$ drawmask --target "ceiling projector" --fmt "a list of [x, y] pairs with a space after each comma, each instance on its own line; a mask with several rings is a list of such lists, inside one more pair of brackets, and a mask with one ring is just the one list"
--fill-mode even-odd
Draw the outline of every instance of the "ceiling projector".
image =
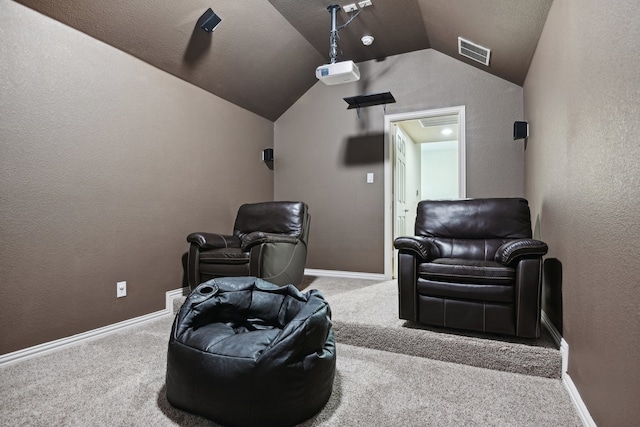
[[334, 85], [358, 81], [360, 78], [360, 73], [358, 67], [352, 60], [347, 61], [332, 63], [319, 66], [316, 70], [316, 77], [326, 85]]

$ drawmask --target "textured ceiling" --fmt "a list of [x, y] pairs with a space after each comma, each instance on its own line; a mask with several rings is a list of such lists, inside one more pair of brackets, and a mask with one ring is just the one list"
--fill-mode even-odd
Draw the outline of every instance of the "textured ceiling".
[[[326, 8], [331, 4], [346, 5], [354, 1], [316, 0], [196, 0], [187, 1], [165, 0], [60, 0], [55, 2], [42, 0], [16, 0], [21, 3], [231, 102], [270, 120], [275, 120], [316, 82], [315, 68], [329, 61], [330, 14]], [[432, 48], [519, 85], [523, 83], [552, 0], [372, 0], [373, 5], [362, 10], [361, 14], [339, 32], [340, 60], [349, 59], [359, 62], [427, 48]], [[457, 55], [457, 40], [459, 36], [491, 49], [491, 62], [489, 68]], [[197, 26], [198, 19], [210, 7], [222, 18], [222, 22], [214, 32], [206, 33]], [[360, 38], [364, 35], [374, 35], [375, 43], [368, 47], [361, 45]], [[337, 16], [338, 25], [344, 24], [350, 15], [341, 10]]]

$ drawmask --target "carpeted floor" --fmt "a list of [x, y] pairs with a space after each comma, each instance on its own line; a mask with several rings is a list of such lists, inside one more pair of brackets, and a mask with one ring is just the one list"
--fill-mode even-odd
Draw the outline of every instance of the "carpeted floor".
[[[342, 341], [337, 327], [337, 372], [332, 396], [324, 409], [301, 426], [448, 426], [471, 425], [520, 426], [580, 426], [581, 422], [560, 380], [478, 367], [353, 345]], [[164, 316], [98, 338], [25, 360], [0, 367], [0, 426], [218, 426], [210, 421], [175, 409], [166, 402], [164, 384], [167, 344], [173, 316]], [[347, 281], [343, 279], [309, 278], [306, 286], [321, 289], [334, 308], [334, 316], [344, 319], [336, 322], [350, 323], [345, 309], [354, 307], [359, 292], [380, 285], [370, 281]]]

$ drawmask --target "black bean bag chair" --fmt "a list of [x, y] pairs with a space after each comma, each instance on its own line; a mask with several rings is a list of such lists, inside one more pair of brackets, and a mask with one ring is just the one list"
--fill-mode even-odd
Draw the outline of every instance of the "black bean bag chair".
[[335, 341], [332, 327], [330, 307], [320, 292], [314, 289], [303, 294], [291, 285], [281, 287], [253, 277], [217, 278], [201, 284], [189, 295], [174, 321], [168, 348], [166, 383], [166, 395], [169, 402], [177, 408], [201, 415], [226, 426], [284, 426], [297, 424], [311, 417], [321, 410], [331, 395], [336, 364]]

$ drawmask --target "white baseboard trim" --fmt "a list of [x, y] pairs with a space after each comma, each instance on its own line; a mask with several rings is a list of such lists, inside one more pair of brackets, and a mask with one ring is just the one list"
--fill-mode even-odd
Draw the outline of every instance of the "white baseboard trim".
[[586, 427], [597, 427], [595, 422], [591, 416], [575, 385], [570, 377], [568, 373], [568, 362], [569, 346], [555, 326], [551, 322], [549, 318], [543, 310], [541, 316], [542, 323], [544, 324], [551, 334], [555, 342], [559, 347], [562, 359], [562, 381], [564, 386], [568, 393], [581, 420]]
[[180, 288], [166, 292], [166, 311], [169, 313], [173, 313], [173, 299], [183, 296], [188, 295], [190, 291], [190, 287], [184, 287]]
[[144, 322], [169, 314], [173, 314], [173, 298], [183, 295], [183, 288], [178, 289], [166, 292], [166, 304], [165, 309], [154, 312], [116, 323], [67, 337], [8, 353], [0, 356], [0, 367], [13, 363], [21, 361], [56, 350], [61, 349], [80, 342], [98, 337], [107, 334]]
[[305, 269], [304, 272], [305, 275], [326, 277], [336, 277], [358, 279], [372, 280], [376, 280], [385, 281], [385, 275], [381, 273], [368, 273], [362, 272], [340, 271], [333, 270], [311, 269]]
[[550, 333], [556, 345], [559, 347], [561, 346], [562, 336], [545, 312], [542, 309], [541, 314], [541, 322], [547, 329]]
[[562, 358], [562, 362], [561, 375], [564, 377], [568, 369], [568, 344], [563, 338], [561, 334], [553, 324], [550, 319], [544, 311], [541, 311], [541, 322], [551, 334], [553, 340], [560, 350]]
[[562, 378], [563, 384], [568, 392], [571, 399], [576, 409], [581, 420], [586, 427], [597, 427], [596, 423], [591, 416], [575, 385], [570, 377], [568, 373], [564, 373]]

